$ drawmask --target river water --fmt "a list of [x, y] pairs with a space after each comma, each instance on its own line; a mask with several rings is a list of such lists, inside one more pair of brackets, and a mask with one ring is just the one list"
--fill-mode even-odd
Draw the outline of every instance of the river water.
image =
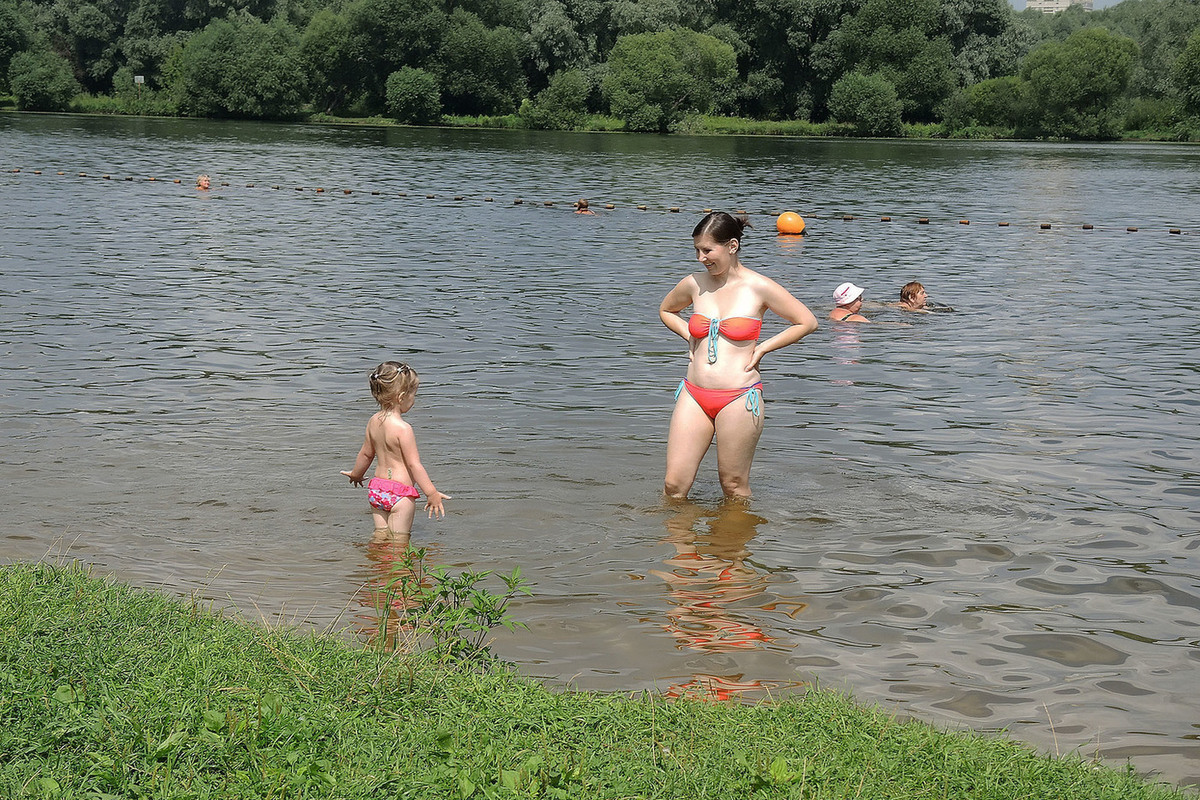
[[[393, 554], [372, 543], [365, 495], [344, 482], [373, 407], [364, 376], [382, 359], [409, 360], [423, 378], [411, 420], [435, 483], [454, 497], [444, 522], [418, 518], [413, 537], [438, 563], [507, 572], [520, 565], [535, 593], [512, 608], [529, 629], [497, 635], [496, 652], [555, 687], [763, 698], [816, 683], [948, 729], [1004, 730], [1047, 751], [1098, 756], [1174, 783], [1200, 784], [1200, 480], [1197, 471], [1200, 340], [1200, 150], [1179, 146], [824, 141], [351, 128], [0, 114], [0, 485], [0, 560], [77, 559], [136, 584], [232, 605], [249, 619], [314, 626], [362, 639], [374, 623], [370, 590]], [[742, 259], [788, 287], [823, 319], [835, 285], [849, 279], [867, 288], [867, 313], [887, 325], [832, 324], [764, 361], [767, 424], [751, 479], [756, 494], [749, 509], [721, 505], [713, 463], [706, 462], [690, 503], [669, 508], [660, 498], [665, 432], [685, 349], [656, 319], [659, 298], [694, 265], [689, 232], [704, 208], [746, 209], [754, 222]], [[882, 305], [914, 278], [955, 313], [905, 317]], [[776, 237], [773, 216], [786, 209], [806, 215], [808, 236]], [[601, 212], [589, 218], [570, 213], [579, 196]], [[192, 188], [199, 172], [213, 176], [209, 193]]]

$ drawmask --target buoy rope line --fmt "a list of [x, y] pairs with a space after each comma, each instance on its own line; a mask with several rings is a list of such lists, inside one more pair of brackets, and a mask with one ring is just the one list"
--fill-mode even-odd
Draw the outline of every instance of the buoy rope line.
[[[880, 215], [811, 213], [803, 214], [803, 220], [931, 225], [951, 224], [964, 227], [981, 224], [1003, 228], [1019, 228], [1008, 221], [981, 223], [964, 218], [950, 219]], [[386, 191], [374, 189], [331, 188], [246, 183], [243, 188], [252, 189], [285, 190], [322, 195], [364, 195], [391, 198], [440, 199], [436, 194], [417, 191]], [[11, 168], [6, 171], [11, 174], [64, 176], [118, 182], [185, 184], [185, 180], [153, 177], [116, 176], [108, 173], [74, 173], [58, 170]], [[441, 199], [451, 198], [456, 202], [504, 203], [535, 208], [564, 208], [570, 211], [577, 205], [576, 201], [529, 200], [519, 197], [501, 201], [491, 195], [443, 195]], [[588, 201], [592, 210], [631, 210], [650, 213], [678, 213], [703, 214], [711, 212], [712, 208], [688, 209], [678, 206], [654, 206], [634, 203], [622, 204]], [[1136, 233], [1142, 230], [1139, 226], [1097, 225], [1087, 223], [1037, 222], [1038, 231], [1069, 230]], [[769, 210], [751, 211], [736, 208], [733, 213], [768, 217], [774, 220], [789, 210]], [[1156, 228], [1151, 230], [1160, 232], [1164, 230], [1170, 235], [1194, 235], [1193, 231], [1176, 227]], [[207, 191], [234, 187], [230, 182], [213, 182]], [[780, 233], [779, 235], [804, 235]]]

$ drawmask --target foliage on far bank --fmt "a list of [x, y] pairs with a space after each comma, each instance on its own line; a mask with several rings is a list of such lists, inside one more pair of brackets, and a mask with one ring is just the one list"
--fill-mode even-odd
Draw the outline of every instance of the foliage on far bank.
[[[431, 0], [309, 0], [281, 5], [271, 2], [163, 4], [154, 0], [96, 1], [0, 0], [0, 91], [11, 90], [19, 109], [106, 108], [109, 112], [276, 119], [312, 115], [367, 118], [384, 115], [407, 124], [443, 124], [447, 118], [512, 117], [523, 127], [566, 130], [586, 128], [596, 116], [622, 119], [625, 130], [672, 132], [687, 128], [697, 116], [828, 126], [855, 136], [896, 135], [902, 126], [939, 125], [944, 135], [1108, 139], [1146, 130], [1161, 138], [1190, 139], [1200, 111], [1199, 4], [1191, 0], [1128, 0], [1101, 11], [1015, 12], [1006, 0], [752, 0], [736, 4], [618, 0], [471, 0], [449, 5]], [[63, 103], [67, 73], [83, 93]]]
[[1184, 794], [1078, 757], [1050, 758], [1006, 738], [942, 732], [815, 689], [772, 704], [748, 705], [578, 692], [553, 692], [497, 668], [480, 671], [425, 656], [351, 647], [341, 639], [226, 620], [200, 606], [91, 577], [79, 568], [8, 564], [0, 572], [0, 795], [17, 798], [188, 797], [197, 800], [234, 800], [269, 797], [344, 798], [689, 798], [937, 797], [952, 800], [1051, 797], [1061, 800], [1169, 800]]

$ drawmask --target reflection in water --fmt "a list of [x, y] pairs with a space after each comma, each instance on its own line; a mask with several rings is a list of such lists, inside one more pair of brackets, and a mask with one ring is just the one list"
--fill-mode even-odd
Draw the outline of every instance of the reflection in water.
[[[363, 610], [353, 618], [352, 627], [356, 635], [369, 646], [391, 652], [397, 649], [397, 640], [401, 632], [411, 630], [402, 623], [404, 601], [396, 588], [402, 578], [415, 575], [415, 566], [409, 548], [410, 538], [407, 534], [389, 535], [378, 531], [365, 546], [366, 564], [362, 565], [365, 577], [354, 598]], [[406, 649], [407, 642], [401, 642], [400, 650]]]
[[[651, 574], [663, 579], [669, 587], [668, 598], [673, 607], [668, 613], [669, 623], [664, 626], [677, 640], [677, 647], [709, 652], [726, 652], [759, 648], [762, 643], [773, 641], [756, 625], [739, 619], [728, 606], [762, 595], [767, 580], [744, 562], [750, 554], [745, 545], [757, 534], [757, 525], [767, 520], [750, 513], [744, 505], [730, 501], [721, 504], [715, 512], [687, 502], [667, 522], [667, 541], [675, 547], [675, 554], [663, 561], [670, 570], [650, 570]], [[707, 519], [707, 531], [696, 530]]]
[[[756, 650], [777, 641], [737, 608], [753, 608], [768, 612], [783, 611], [793, 618], [807, 606], [804, 602], [780, 603], [777, 599], [762, 603], [769, 579], [747, 563], [751, 554], [747, 545], [756, 536], [759, 525], [768, 521], [752, 513], [744, 502], [728, 499], [712, 510], [686, 500], [678, 505], [676, 513], [666, 521], [667, 541], [675, 551], [662, 562], [670, 569], [650, 570], [650, 574], [662, 579], [668, 587], [668, 622], [662, 626], [676, 639], [676, 648], [714, 654]], [[742, 679], [742, 674], [723, 675], [696, 674], [688, 680], [673, 684], [665, 693], [668, 697], [691, 697], [724, 701], [750, 691], [766, 691], [781, 684]]]
[[[832, 342], [832, 359], [835, 365], [839, 367], [857, 364], [860, 356], [861, 341], [857, 324], [839, 324], [834, 327]], [[846, 377], [839, 377], [831, 380], [830, 383], [836, 386], [846, 386], [853, 385], [854, 381]]]

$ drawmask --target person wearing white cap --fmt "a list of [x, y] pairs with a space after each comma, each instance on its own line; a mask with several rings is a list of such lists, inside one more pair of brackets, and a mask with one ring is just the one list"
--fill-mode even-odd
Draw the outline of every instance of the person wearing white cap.
[[859, 313], [862, 307], [862, 298], [865, 290], [851, 282], [844, 282], [835, 289], [833, 297], [836, 307], [829, 313], [829, 318], [834, 321], [857, 322], [870, 322], [866, 317]]

